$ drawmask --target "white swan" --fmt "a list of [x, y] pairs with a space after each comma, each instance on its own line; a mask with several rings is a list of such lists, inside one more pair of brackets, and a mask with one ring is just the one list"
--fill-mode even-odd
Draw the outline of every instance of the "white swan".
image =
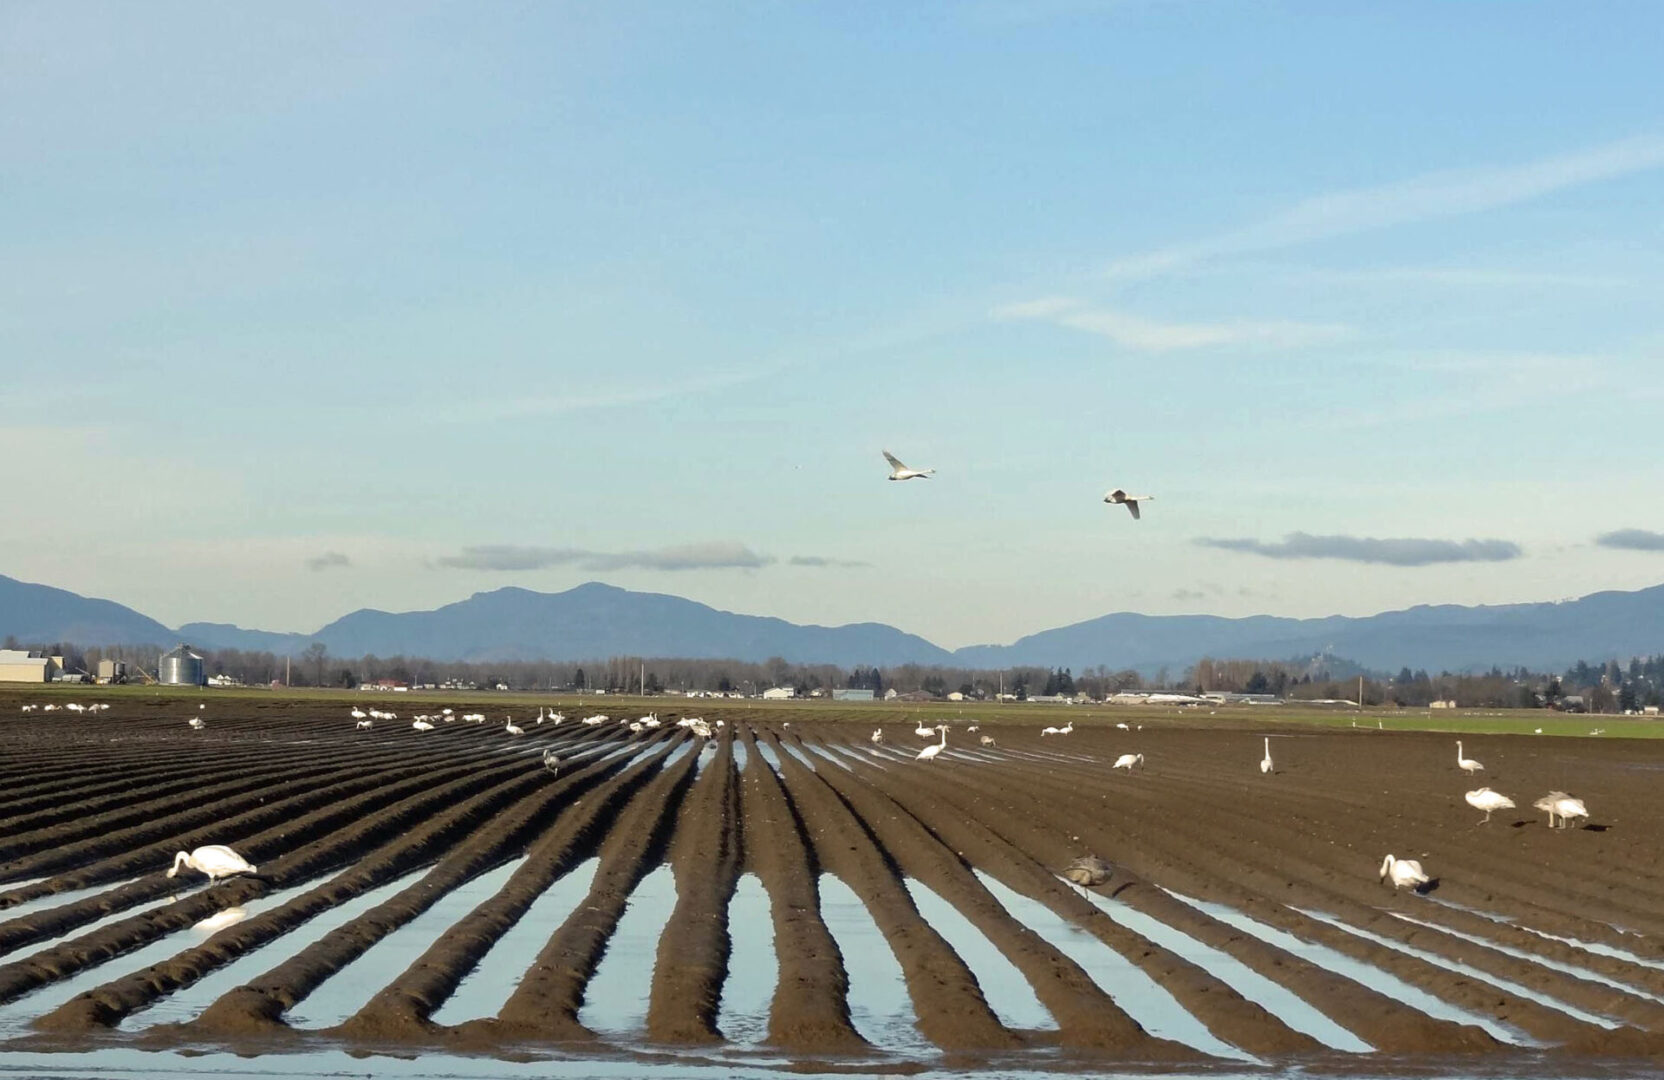
[[192, 717], [188, 722], [188, 726], [195, 730], [199, 731], [204, 729], [206, 725], [205, 721], [200, 717]]
[[424, 732], [433, 730], [435, 725], [424, 719], [416, 719], [412, 725], [413, 729]]
[[560, 759], [553, 749], [545, 748], [542, 754], [542, 761], [545, 768], [552, 773], [558, 775], [560, 763]]
[[869, 738], [871, 743], [875, 745], [880, 745], [883, 741], [883, 734], [881, 728], [875, 728]]
[[945, 748], [947, 729], [946, 725], [939, 725], [937, 729], [941, 735], [941, 743], [925, 747], [916, 756], [916, 760], [927, 761], [934, 760]]
[[363, 710], [358, 708], [356, 706], [350, 710], [351, 717], [356, 720], [361, 720], [366, 719], [367, 715]]
[[1127, 753], [1119, 756], [1114, 763], [1112, 768], [1125, 768], [1131, 771], [1135, 765], [1142, 765], [1145, 757], [1141, 754], [1137, 754]]
[[357, 722], [355, 726], [355, 730], [367, 730], [373, 727], [373, 721], [367, 718]]
[[1139, 503], [1153, 499], [1151, 495], [1128, 495], [1123, 489], [1115, 489], [1104, 496], [1104, 503], [1126, 505], [1135, 521], [1141, 517]]
[[928, 738], [933, 737], [936, 733], [936, 729], [925, 725], [921, 721], [918, 727], [915, 728], [915, 734], [922, 738]]
[[1390, 875], [1395, 889], [1406, 885], [1415, 890], [1429, 882], [1429, 877], [1423, 871], [1419, 861], [1411, 859], [1398, 859], [1389, 853], [1382, 863], [1379, 876], [1384, 882]]
[[229, 847], [222, 845], [206, 845], [189, 852], [179, 851], [176, 855], [173, 866], [167, 873], [168, 878], [174, 877], [183, 866], [206, 874], [212, 881], [239, 873], [254, 873], [257, 869]]
[[595, 726], [606, 722], [609, 718], [604, 714], [597, 714], [585, 718], [580, 722], [587, 726]]
[[525, 735], [524, 729], [514, 723], [511, 717], [505, 717], [505, 729], [508, 734], [516, 736]]
[[1485, 767], [1478, 761], [1464, 756], [1462, 742], [1458, 739], [1457, 744], [1458, 752], [1457, 763], [1459, 768], [1471, 775], [1477, 771], [1482, 771]]
[[1058, 729], [1057, 733], [1063, 735], [1070, 735], [1074, 729], [1073, 724], [1071, 719], [1064, 727]]
[[1263, 774], [1268, 774], [1272, 772], [1273, 768], [1273, 763], [1269, 747], [1269, 737], [1264, 737], [1264, 756], [1259, 764], [1260, 770]]
[[910, 469], [888, 451], [884, 449], [882, 453], [892, 470], [888, 480], [897, 481], [931, 477], [935, 472], [934, 468], [924, 469]]
[[993, 736], [984, 734], [980, 736], [979, 741], [982, 746], [987, 747], [992, 747], [996, 746], [996, 741]]
[[1053, 726], [1044, 727], [1041, 733], [1042, 736], [1050, 735], [1061, 734], [1061, 728]]
[[1475, 790], [1466, 792], [1464, 798], [1469, 805], [1484, 812], [1485, 816], [1481, 823], [1489, 822], [1493, 812], [1500, 809], [1515, 809], [1516, 803], [1510, 798], [1484, 786]]
[[1574, 817], [1588, 819], [1588, 812], [1582, 800], [1560, 791], [1553, 791], [1534, 803], [1534, 807], [1548, 813], [1550, 827], [1554, 829], [1556, 816], [1560, 819], [1560, 828], [1568, 827], [1569, 819]]

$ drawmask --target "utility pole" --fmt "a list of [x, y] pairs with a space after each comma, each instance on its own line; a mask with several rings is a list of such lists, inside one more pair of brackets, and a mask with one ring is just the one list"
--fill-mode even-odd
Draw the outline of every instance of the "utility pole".
[[291, 686], [291, 664], [292, 658], [286, 655], [285, 660], [285, 688]]
[[1360, 709], [1364, 706], [1363, 692], [1363, 685], [1364, 679], [1362, 675], [1360, 675], [1358, 685], [1358, 702]]

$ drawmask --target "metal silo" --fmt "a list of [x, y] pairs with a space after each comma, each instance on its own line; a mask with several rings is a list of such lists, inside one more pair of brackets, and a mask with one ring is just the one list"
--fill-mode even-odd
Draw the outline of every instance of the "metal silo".
[[174, 649], [162, 655], [159, 662], [158, 680], [161, 684], [172, 685], [191, 685], [200, 686], [206, 683], [203, 657], [193, 652], [188, 645], [182, 643]]

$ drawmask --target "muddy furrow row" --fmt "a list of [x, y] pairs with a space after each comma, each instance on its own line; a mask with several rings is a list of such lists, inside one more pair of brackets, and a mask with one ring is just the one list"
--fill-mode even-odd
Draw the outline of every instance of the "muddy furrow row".
[[[425, 801], [418, 816], [393, 833], [385, 830], [374, 838], [377, 845], [360, 856], [350, 869], [320, 888], [270, 912], [222, 932], [200, 947], [128, 979], [99, 988], [109, 1010], [95, 1018], [102, 1023], [141, 1007], [161, 994], [178, 989], [331, 908], [344, 904], [417, 868], [443, 859], [500, 816], [518, 824], [524, 805], [546, 803], [549, 778], [529, 770], [515, 770], [506, 777], [492, 776], [489, 787], [474, 782]], [[223, 1037], [283, 1030], [282, 1014], [393, 928], [375, 920], [377, 909], [330, 932], [275, 968], [217, 999], [186, 1026], [193, 1034]], [[465, 857], [459, 871], [469, 877], [483, 868]], [[346, 848], [348, 852], [370, 847], [361, 841]], [[327, 854], [339, 861], [343, 844]]]
[[[803, 819], [819, 865], [840, 878], [862, 900], [900, 964], [922, 1035], [945, 1050], [1010, 1049], [1021, 1045], [1021, 1040], [998, 1021], [964, 961], [919, 913], [881, 847], [832, 789], [793, 755], [777, 750], [782, 782]], [[777, 747], [772, 731], [756, 736]]]
[[[494, 809], [523, 778], [466, 776], [438, 786], [424, 785], [419, 792], [366, 817], [363, 808], [381, 801], [375, 793], [318, 810], [308, 817], [272, 826], [266, 833], [250, 837], [245, 845], [258, 852], [267, 844], [288, 846], [289, 853], [268, 862], [260, 876], [235, 878], [161, 908], [130, 917], [0, 968], [0, 1001], [9, 1001], [24, 993], [143, 946], [197, 922], [222, 909], [248, 902], [273, 890], [299, 884], [392, 837], [408, 834], [419, 842], [432, 831], [429, 820], [449, 820], [455, 813], [434, 818], [434, 809], [473, 795], [463, 806], [482, 804]], [[171, 884], [166, 878], [157, 881], [163, 896]], [[418, 842], [417, 853], [430, 850]]]
[[564, 810], [529, 848], [526, 859], [499, 891], [451, 927], [403, 972], [375, 994], [342, 1030], [363, 1041], [434, 1039], [454, 1044], [495, 1046], [491, 1024], [442, 1029], [428, 1019], [447, 1000], [478, 963], [527, 912], [546, 889], [580, 863], [594, 847], [613, 817], [663, 765], [665, 752], [655, 752], [630, 760], [619, 757], [596, 761], [557, 782], [551, 793]]
[[[1428, 961], [1359, 938], [1294, 910], [1289, 903], [1329, 909], [1346, 906], [1325, 885], [1346, 888], [1346, 882], [1313, 883], [1290, 868], [1301, 860], [1285, 850], [1268, 866], [1246, 861], [1240, 852], [1208, 842], [1206, 826], [1196, 829], [1204, 836], [1192, 836], [1191, 819], [1172, 820], [1163, 832], [1159, 856], [1154, 850], [1128, 845], [1124, 838], [1108, 833], [1092, 819], [1076, 820], [1081, 837], [1089, 843], [1113, 844], [1117, 859], [1143, 878], [1156, 880], [1195, 897], [1222, 902], [1266, 923], [1374, 966], [1467, 1010], [1513, 1024], [1538, 1039], [1555, 1044], [1588, 1039], [1592, 1027], [1556, 1009], [1451, 972]], [[1087, 807], [1085, 800], [1056, 790], [1048, 794], [1054, 813], [1071, 814]], [[1354, 901], [1349, 915], [1356, 918], [1366, 902]]]
[[676, 810], [695, 771], [697, 755], [689, 753], [665, 769], [644, 786], [618, 817], [601, 847], [599, 865], [586, 898], [550, 938], [498, 1014], [496, 1028], [501, 1037], [531, 1041], [573, 1041], [595, 1037], [577, 1020], [585, 989], [635, 887], [659, 862]]
[[[965, 834], [985, 830], [1014, 850], [1044, 852], [1047, 865], [1061, 866], [1074, 856], [1092, 850], [1118, 860], [1120, 844], [1114, 834], [1088, 824], [1103, 816], [1098, 806], [1056, 808], [1034, 783], [1004, 784], [999, 773], [944, 769], [932, 773], [928, 766], [905, 770], [875, 770], [875, 779], [934, 831], [964, 844], [975, 838]], [[1432, 1018], [1360, 985], [1221, 926], [1214, 934], [1192, 934], [1210, 944], [1235, 941], [1231, 954], [1262, 975], [1272, 978], [1372, 1045], [1383, 1051], [1460, 1053], [1501, 1049], [1484, 1031]], [[1030, 896], [1036, 891], [1032, 882], [1016, 876], [1005, 883]], [[1044, 822], [1070, 820], [1068, 835]], [[1187, 932], [1200, 924], [1188, 919], [1177, 926]], [[1126, 878], [1110, 885], [1119, 896]]]
[[677, 902], [661, 934], [652, 975], [647, 1016], [647, 1037], [656, 1042], [691, 1044], [722, 1042], [716, 1019], [730, 954], [728, 909], [739, 879], [741, 852], [738, 781], [733, 767], [732, 740], [723, 738], [680, 809], [666, 859], [676, 879]]
[[867, 1049], [867, 1043], [854, 1029], [849, 1014], [847, 973], [836, 942], [821, 917], [817, 881], [820, 870], [809, 848], [803, 824], [774, 771], [757, 752], [749, 732], [734, 731], [733, 739], [742, 739], [749, 749], [740, 787], [742, 818], [745, 824], [744, 868], [755, 874], [769, 896], [779, 974], [769, 1013], [767, 1042], [788, 1051], [811, 1053], [850, 1053]]
[[[1080, 967], [1011, 915], [970, 870], [965, 860], [1002, 880], [1026, 879], [1031, 895], [1079, 926], [1107, 920], [1097, 909], [1059, 884], [1057, 878], [1029, 857], [979, 832], [973, 821], [950, 837], [938, 836], [869, 776], [830, 768], [824, 778], [856, 812], [904, 873], [926, 885], [950, 903], [1019, 969], [1058, 1024], [1062, 1045], [1148, 1055], [1151, 1039]], [[1320, 1046], [1197, 969], [1179, 959], [1139, 938], [1124, 951], [1158, 963], [1178, 961], [1159, 981], [1170, 987], [1183, 981], [1183, 1003], [1223, 1040], [1253, 1052], [1283, 1054], [1319, 1050]], [[1159, 1043], [1157, 1048], [1168, 1057], [1172, 1043]]]

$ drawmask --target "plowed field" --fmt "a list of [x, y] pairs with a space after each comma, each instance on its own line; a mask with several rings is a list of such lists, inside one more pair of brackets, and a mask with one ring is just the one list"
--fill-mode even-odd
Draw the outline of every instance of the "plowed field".
[[[1066, 714], [1036, 707], [1032, 722], [953, 723], [936, 761], [914, 760], [928, 740], [880, 708], [859, 724], [818, 722], [814, 708], [698, 707], [723, 726], [709, 742], [673, 725], [632, 733], [622, 723], [541, 725], [514, 709], [527, 734], [456, 720], [413, 731], [409, 714], [357, 731], [343, 704], [209, 698], [204, 730], [187, 727], [194, 703], [129, 698], [98, 718], [0, 710], [0, 1034], [8, 1051], [195, 1048], [281, 1056], [327, 1049], [523, 1060], [538, 1055], [848, 1071], [1242, 1069], [1543, 1075], [1642, 1067], [1664, 1060], [1664, 743], [1611, 738], [1463, 737], [1485, 771], [1465, 776], [1451, 735], [1143, 718], [1125, 731], [1098, 717], [1054, 737], [1040, 731]], [[227, 843], [259, 869], [212, 885], [193, 872], [166, 878], [175, 851]], [[1553, 788], [1584, 798], [1591, 818], [1556, 830], [1530, 804]], [[1418, 859], [1435, 881], [1422, 895], [1377, 880], [1384, 855]], [[1087, 892], [1057, 876], [1073, 858], [1092, 852], [1114, 864], [1111, 880]], [[1461, 795], [1485, 783], [1519, 803], [1483, 824]], [[882, 988], [867, 971], [892, 971], [898, 1014], [875, 1016]], [[748, 995], [760, 1010], [749, 1022], [730, 1013]], [[1134, 770], [1109, 768], [1124, 752], [1145, 755]], [[637, 888], [663, 867], [652, 903]], [[1276, 767], [1260, 772], [1266, 735]]]

